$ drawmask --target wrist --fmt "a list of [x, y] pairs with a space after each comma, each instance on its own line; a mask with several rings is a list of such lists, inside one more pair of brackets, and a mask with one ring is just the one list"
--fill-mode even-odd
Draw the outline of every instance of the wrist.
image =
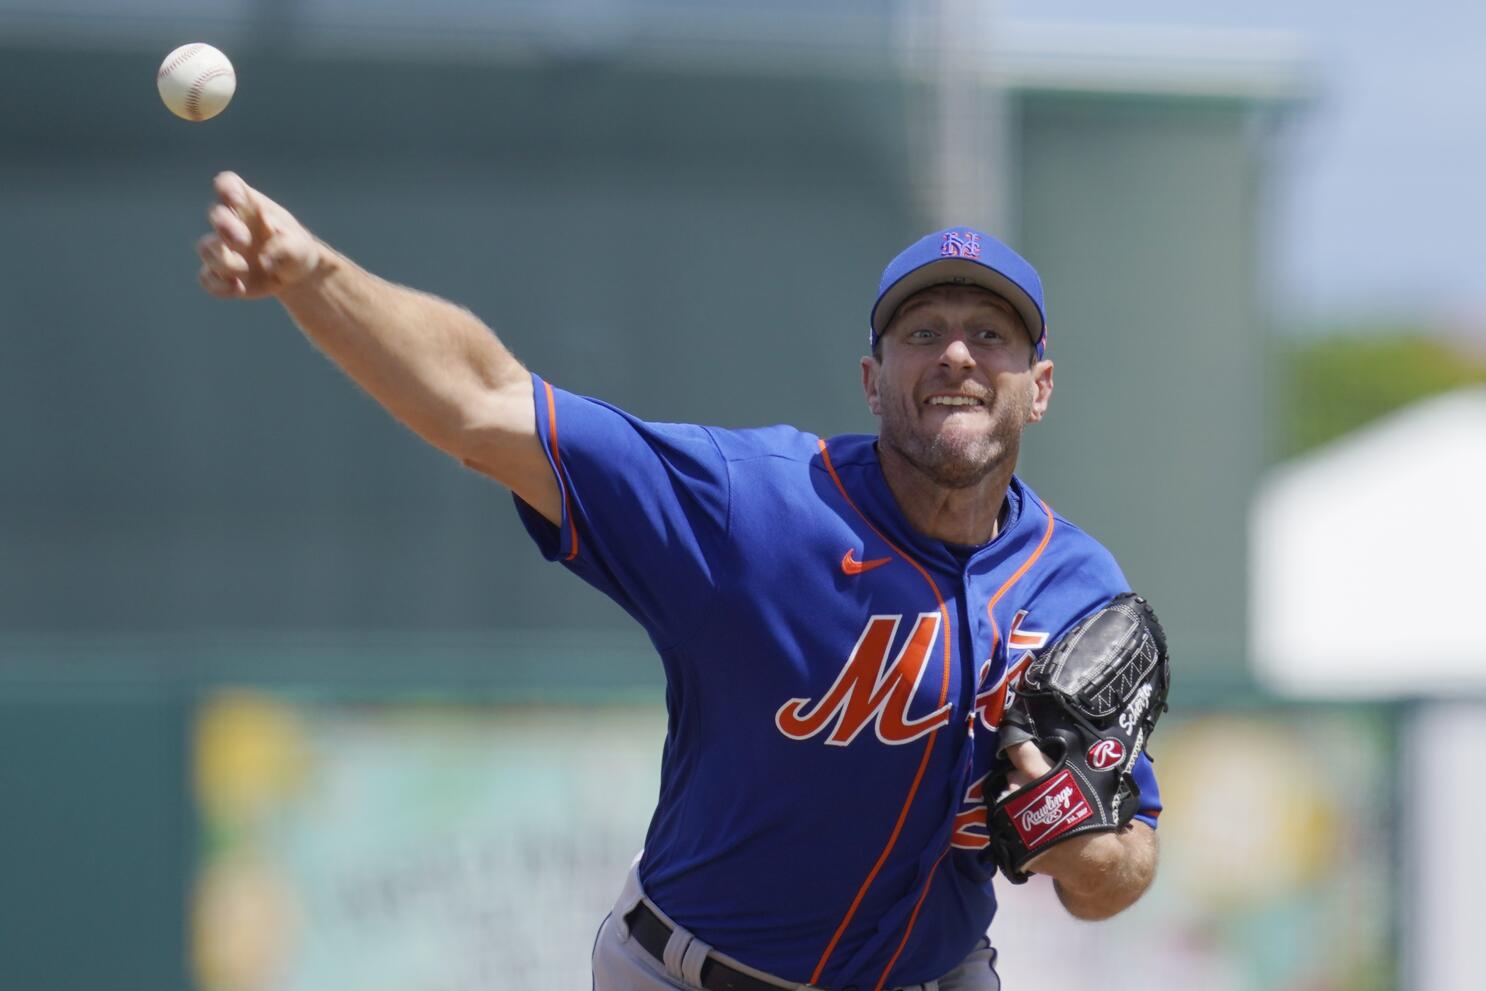
[[[345, 267], [347, 260], [327, 244], [315, 237], [310, 256], [298, 272], [292, 274], [274, 294], [279, 301], [287, 306], [306, 301], [322, 292], [326, 282]], [[281, 273], [282, 278], [290, 273]]]

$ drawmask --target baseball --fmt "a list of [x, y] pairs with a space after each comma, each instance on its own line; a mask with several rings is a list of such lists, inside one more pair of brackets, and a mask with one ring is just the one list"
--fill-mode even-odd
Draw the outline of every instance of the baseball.
[[187, 120], [200, 121], [214, 117], [226, 107], [235, 93], [236, 77], [231, 63], [221, 51], [205, 43], [191, 43], [176, 48], [166, 56], [157, 74], [157, 84], [162, 101], [177, 116]]

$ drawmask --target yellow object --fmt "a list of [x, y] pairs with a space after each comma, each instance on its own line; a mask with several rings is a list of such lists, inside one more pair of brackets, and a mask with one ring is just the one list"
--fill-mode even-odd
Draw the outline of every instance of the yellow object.
[[1177, 724], [1161, 744], [1158, 772], [1169, 813], [1160, 820], [1163, 839], [1179, 849], [1188, 887], [1215, 908], [1246, 906], [1286, 896], [1321, 877], [1332, 868], [1345, 812], [1325, 786], [1331, 778], [1312, 750], [1299, 745], [1282, 725], [1242, 717], [1218, 716]]
[[293, 792], [304, 779], [310, 761], [300, 719], [292, 707], [266, 696], [241, 691], [220, 696], [203, 707], [196, 724], [195, 783], [199, 805], [208, 821], [219, 826], [247, 826], [257, 820], [264, 811]]

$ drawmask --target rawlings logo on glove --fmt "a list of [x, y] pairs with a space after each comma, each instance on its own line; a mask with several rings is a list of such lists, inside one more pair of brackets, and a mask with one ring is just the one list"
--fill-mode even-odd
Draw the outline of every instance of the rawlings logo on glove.
[[1107, 738], [1099, 741], [1090, 747], [1086, 755], [1086, 760], [1092, 770], [1099, 771], [1108, 770], [1118, 765], [1123, 759], [1125, 751], [1123, 745], [1117, 740], [1113, 738]]
[[[1138, 807], [1139, 789], [1130, 771], [1166, 706], [1170, 672], [1164, 632], [1147, 602], [1128, 592], [1084, 619], [1029, 665], [1014, 701], [1007, 708], [1000, 727], [1001, 766], [993, 774], [986, 792], [1003, 796], [988, 809], [991, 855], [1002, 872], [1016, 884], [1026, 881], [1025, 865], [1044, 849], [1083, 833], [1120, 829], [1132, 819]], [[1007, 795], [1011, 766], [1004, 756], [1006, 748], [1033, 741], [1054, 765], [1048, 773]]]

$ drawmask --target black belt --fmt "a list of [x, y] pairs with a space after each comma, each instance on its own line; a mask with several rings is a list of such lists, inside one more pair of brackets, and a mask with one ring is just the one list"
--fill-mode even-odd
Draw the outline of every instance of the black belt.
[[[700, 986], [708, 991], [781, 991], [781, 985], [769, 982], [742, 972], [718, 960], [709, 954], [702, 965], [700, 973]], [[665, 949], [673, 930], [652, 911], [646, 903], [640, 902], [624, 919], [635, 941], [663, 965]]]

